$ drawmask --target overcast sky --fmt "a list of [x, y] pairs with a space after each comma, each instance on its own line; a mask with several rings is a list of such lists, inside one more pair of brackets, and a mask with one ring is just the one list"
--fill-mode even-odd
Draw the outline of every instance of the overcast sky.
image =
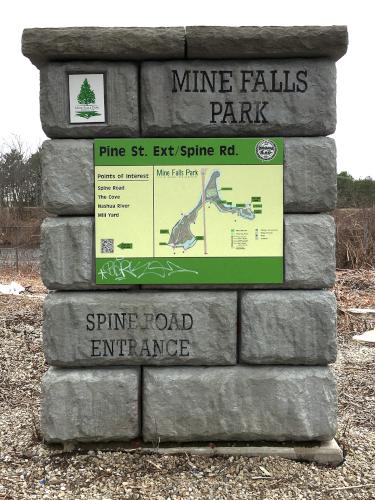
[[167, 0], [149, 1], [143, 0], [129, 1], [97, 0], [75, 1], [67, 0], [60, 2], [36, 0], [29, 1], [14, 0], [3, 4], [0, 21], [1, 73], [1, 99], [0, 142], [11, 141], [12, 134], [20, 136], [33, 150], [46, 138], [41, 128], [39, 116], [39, 72], [21, 53], [21, 37], [23, 28], [74, 26], [175, 26], [198, 25], [317, 25], [347, 24], [349, 31], [349, 51], [337, 64], [338, 74], [337, 91], [338, 123], [335, 135], [338, 151], [338, 171], [347, 170], [355, 177], [375, 176], [374, 158], [370, 146], [373, 140], [375, 103], [371, 93], [375, 74], [373, 59], [374, 48], [374, 27], [373, 2], [363, 0], [351, 1], [313, 0], [308, 2], [291, 0], [260, 0], [256, 2], [243, 0]]

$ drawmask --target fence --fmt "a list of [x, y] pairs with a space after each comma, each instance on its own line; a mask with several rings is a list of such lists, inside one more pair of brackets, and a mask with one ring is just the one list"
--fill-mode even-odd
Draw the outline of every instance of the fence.
[[21, 268], [28, 267], [39, 271], [40, 255], [40, 225], [0, 225], [0, 269], [11, 268], [15, 268], [18, 272]]

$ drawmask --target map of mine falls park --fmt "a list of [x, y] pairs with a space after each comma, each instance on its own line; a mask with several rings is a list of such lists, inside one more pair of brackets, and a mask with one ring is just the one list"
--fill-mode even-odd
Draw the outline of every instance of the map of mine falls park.
[[107, 158], [103, 165], [95, 165], [95, 199], [96, 283], [101, 284], [162, 284], [219, 283], [280, 283], [283, 278], [283, 165], [258, 161], [252, 164], [220, 163], [220, 158], [215, 157], [215, 164], [204, 164], [201, 158], [196, 158], [191, 162], [179, 158], [178, 164], [173, 164], [174, 156], [167, 159], [172, 164], [157, 165], [157, 158], [153, 157], [152, 164], [128, 164], [147, 161], [145, 157], [138, 159], [118, 159], [110, 166], [111, 158]]

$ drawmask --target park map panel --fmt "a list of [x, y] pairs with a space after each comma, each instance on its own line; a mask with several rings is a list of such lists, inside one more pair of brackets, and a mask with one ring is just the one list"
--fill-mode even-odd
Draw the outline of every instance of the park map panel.
[[135, 284], [240, 284], [283, 283], [283, 140], [279, 138], [207, 139], [190, 139], [96, 139], [94, 145], [95, 173], [95, 226], [96, 284], [116, 285]]

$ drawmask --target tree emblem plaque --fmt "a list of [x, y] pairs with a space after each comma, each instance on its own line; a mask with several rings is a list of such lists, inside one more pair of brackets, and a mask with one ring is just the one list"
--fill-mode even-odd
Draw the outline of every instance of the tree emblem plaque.
[[105, 122], [104, 74], [69, 74], [70, 123], [101, 123]]

